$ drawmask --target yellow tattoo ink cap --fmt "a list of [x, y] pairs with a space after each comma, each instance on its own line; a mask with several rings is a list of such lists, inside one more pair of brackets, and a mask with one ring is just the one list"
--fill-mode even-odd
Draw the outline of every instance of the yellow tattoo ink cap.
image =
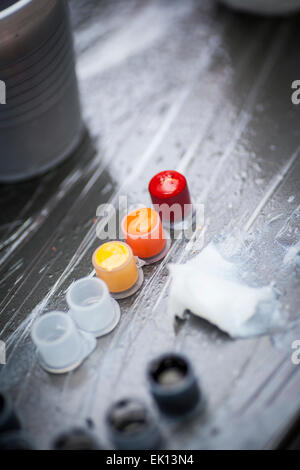
[[143, 282], [143, 273], [142, 269], [137, 267], [137, 263], [130, 246], [121, 241], [112, 241], [105, 243], [96, 249], [92, 258], [92, 262], [97, 275], [101, 279], [106, 283], [110, 292], [115, 299], [125, 298], [135, 293], [141, 286]]

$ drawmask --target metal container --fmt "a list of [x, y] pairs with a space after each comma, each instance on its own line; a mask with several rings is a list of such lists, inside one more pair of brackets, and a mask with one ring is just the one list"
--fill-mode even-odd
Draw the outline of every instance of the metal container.
[[266, 15], [281, 15], [288, 14], [300, 9], [300, 0], [221, 0], [222, 2], [231, 7], [239, 10], [254, 13]]
[[0, 182], [10, 182], [26, 179], [45, 172], [66, 158], [78, 144], [81, 138], [83, 129], [74, 61], [73, 41], [69, 18], [68, 4], [66, 0], [20, 0], [16, 2], [6, 0], [0, 7], [0, 79], [6, 86], [6, 104], [0, 104]]

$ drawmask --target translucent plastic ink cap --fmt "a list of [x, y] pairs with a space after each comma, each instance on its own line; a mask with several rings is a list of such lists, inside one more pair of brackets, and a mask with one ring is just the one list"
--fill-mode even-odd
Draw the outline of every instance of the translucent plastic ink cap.
[[42, 316], [34, 323], [31, 333], [32, 339], [36, 347], [39, 360], [41, 365], [46, 371], [59, 374], [67, 372], [76, 368], [89, 356], [96, 346], [96, 341], [93, 335], [77, 329], [75, 324], [70, 315], [55, 311]]
[[162, 439], [158, 427], [144, 404], [138, 400], [134, 399], [123, 399], [112, 405], [107, 414], [107, 418], [106, 419], [111, 440], [117, 450], [142, 450], [159, 449]]
[[7, 432], [7, 431], [16, 430], [21, 428], [21, 423], [14, 409], [11, 401], [8, 395], [0, 391], [0, 433]]
[[173, 353], [169, 353], [161, 356], [151, 362], [147, 370], [147, 374], [151, 392], [160, 410], [164, 413], [170, 416], [180, 416], [194, 411], [200, 404], [202, 396], [191, 364], [184, 356]]
[[65, 451], [68, 450], [100, 450], [101, 448], [100, 444], [94, 434], [88, 430], [81, 428], [74, 428], [63, 433], [56, 437], [52, 445], [53, 450]]
[[111, 297], [106, 283], [100, 279], [96, 278], [82, 278], [73, 283], [68, 290], [66, 298], [70, 309], [69, 313], [78, 327], [79, 328], [94, 335], [96, 338], [107, 334], [115, 328], [119, 322], [120, 318], [120, 308], [118, 303]]

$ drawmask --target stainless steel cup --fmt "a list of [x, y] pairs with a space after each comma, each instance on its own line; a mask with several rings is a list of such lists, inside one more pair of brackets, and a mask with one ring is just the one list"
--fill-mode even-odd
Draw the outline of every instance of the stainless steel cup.
[[[80, 141], [83, 129], [74, 61], [73, 43], [69, 17], [67, 0], [7, 0], [0, 8], [0, 79], [6, 86], [6, 104], [0, 104], [0, 182], [8, 182], [21, 180], [35, 176], [44, 172], [56, 165], [68, 156]], [[9, 5], [8, 9], [3, 7]]]

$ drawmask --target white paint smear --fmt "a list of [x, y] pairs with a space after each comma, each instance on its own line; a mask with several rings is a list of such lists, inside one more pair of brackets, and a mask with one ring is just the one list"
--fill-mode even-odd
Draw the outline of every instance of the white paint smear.
[[273, 332], [282, 326], [282, 321], [278, 307], [278, 303], [271, 285], [257, 288], [251, 287], [239, 280], [238, 272], [236, 266], [222, 257], [213, 244], [209, 244], [201, 253], [184, 265], [170, 264], [169, 269], [172, 277], [169, 298], [169, 312], [176, 317], [184, 318], [186, 310], [206, 320], [215, 325], [232, 337], [249, 337]]

